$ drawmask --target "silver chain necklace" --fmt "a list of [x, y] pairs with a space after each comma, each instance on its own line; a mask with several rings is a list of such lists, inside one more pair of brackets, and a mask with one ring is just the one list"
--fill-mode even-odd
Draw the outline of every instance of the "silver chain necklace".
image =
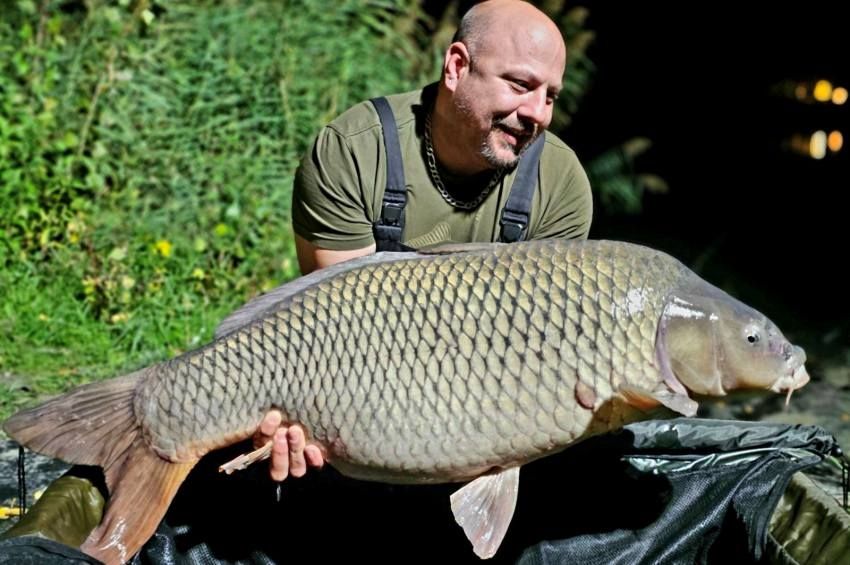
[[428, 167], [431, 178], [444, 200], [452, 206], [464, 210], [472, 210], [478, 207], [489, 194], [492, 190], [501, 180], [504, 173], [504, 169], [498, 169], [493, 175], [487, 186], [471, 201], [462, 201], [451, 195], [446, 188], [441, 178], [438, 170], [432, 141], [431, 130], [431, 124], [432, 112], [429, 112], [426, 118], [425, 129], [425, 136], [427, 160]]

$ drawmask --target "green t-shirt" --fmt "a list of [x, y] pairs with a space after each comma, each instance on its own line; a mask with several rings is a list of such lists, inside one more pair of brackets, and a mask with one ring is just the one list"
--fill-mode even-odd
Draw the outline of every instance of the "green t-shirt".
[[[333, 250], [346, 250], [362, 248], [374, 243], [373, 224], [379, 219], [386, 182], [386, 160], [380, 121], [372, 104], [367, 101], [352, 107], [321, 130], [311, 149], [304, 157], [297, 171], [293, 191], [292, 214], [294, 232], [318, 247]], [[476, 209], [467, 211], [453, 207], [443, 199], [429, 176], [423, 141], [424, 119], [435, 89], [435, 84], [423, 89], [387, 97], [396, 119], [407, 188], [407, 200], [403, 243], [414, 248], [442, 242], [496, 242], [500, 235], [500, 214], [507, 200], [517, 169], [507, 174]], [[592, 197], [587, 176], [574, 152], [553, 134], [546, 132], [526, 239], [563, 238], [587, 238], [592, 216]]]

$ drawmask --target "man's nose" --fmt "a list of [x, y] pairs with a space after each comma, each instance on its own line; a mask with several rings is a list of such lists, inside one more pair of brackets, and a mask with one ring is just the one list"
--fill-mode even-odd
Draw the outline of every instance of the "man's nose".
[[518, 117], [523, 120], [533, 123], [541, 128], [546, 128], [551, 120], [552, 114], [552, 105], [548, 103], [547, 93], [545, 88], [538, 88], [526, 94], [522, 103], [518, 109]]

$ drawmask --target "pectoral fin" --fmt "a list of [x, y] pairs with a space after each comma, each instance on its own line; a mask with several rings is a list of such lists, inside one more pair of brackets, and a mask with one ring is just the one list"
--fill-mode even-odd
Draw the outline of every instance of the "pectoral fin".
[[479, 477], [454, 493], [451, 497], [451, 507], [457, 523], [461, 526], [472, 545], [476, 555], [483, 559], [492, 557], [498, 549], [505, 535], [515, 510], [519, 483], [519, 466], [511, 468]]
[[649, 410], [662, 405], [676, 412], [689, 417], [695, 415], [698, 408], [698, 404], [686, 395], [666, 390], [658, 391], [648, 391], [639, 387], [628, 385], [624, 385], [618, 390], [627, 403], [641, 410]]

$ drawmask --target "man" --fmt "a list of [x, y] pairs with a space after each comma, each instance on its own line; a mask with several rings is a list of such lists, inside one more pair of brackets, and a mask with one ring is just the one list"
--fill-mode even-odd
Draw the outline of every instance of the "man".
[[[592, 199], [588, 179], [573, 151], [555, 136], [544, 132], [551, 122], [554, 102], [562, 88], [566, 51], [558, 26], [533, 6], [518, 0], [492, 0], [475, 5], [464, 17], [455, 38], [445, 53], [441, 80], [419, 91], [387, 97], [398, 142], [385, 143], [387, 133], [373, 103], [365, 102], [353, 107], [322, 129], [300, 166], [295, 181], [292, 210], [298, 260], [303, 274], [370, 253], [403, 246], [413, 248], [443, 242], [508, 241], [549, 238], [587, 238], [592, 215]], [[257, 448], [273, 440], [269, 474], [274, 481], [303, 476], [309, 467], [321, 467], [324, 463], [320, 447], [308, 443], [300, 426], [287, 426], [278, 410], [268, 412], [253, 439]], [[406, 180], [395, 192], [386, 190], [387, 182], [401, 174]], [[528, 205], [508, 209], [514, 194], [525, 195]], [[73, 490], [82, 488], [65, 480], [61, 488]], [[394, 147], [398, 148], [400, 160], [388, 158]], [[31, 515], [50, 513], [49, 507]], [[402, 193], [401, 203], [390, 200]]]
[[[517, 0], [488, 0], [469, 9], [445, 54], [441, 80], [419, 91], [388, 97], [394, 115], [406, 182], [403, 243], [412, 248], [443, 242], [497, 241], [500, 237], [500, 220], [519, 168], [518, 161], [538, 138], [545, 135], [525, 239], [587, 238], [592, 216], [592, 199], [588, 179], [573, 151], [551, 133], [544, 133], [551, 121], [555, 101], [562, 87], [567, 52], [559, 28], [533, 5]], [[292, 215], [301, 274], [382, 250], [379, 232], [387, 180], [387, 156], [381, 122], [374, 106], [366, 102], [356, 105], [321, 130], [298, 170], [293, 191]], [[274, 480], [303, 476], [308, 466], [320, 467], [323, 461], [319, 447], [306, 445], [303, 432], [298, 426], [280, 427], [281, 414], [273, 410], [264, 420], [254, 442], [259, 445], [274, 437], [271, 475]]]

